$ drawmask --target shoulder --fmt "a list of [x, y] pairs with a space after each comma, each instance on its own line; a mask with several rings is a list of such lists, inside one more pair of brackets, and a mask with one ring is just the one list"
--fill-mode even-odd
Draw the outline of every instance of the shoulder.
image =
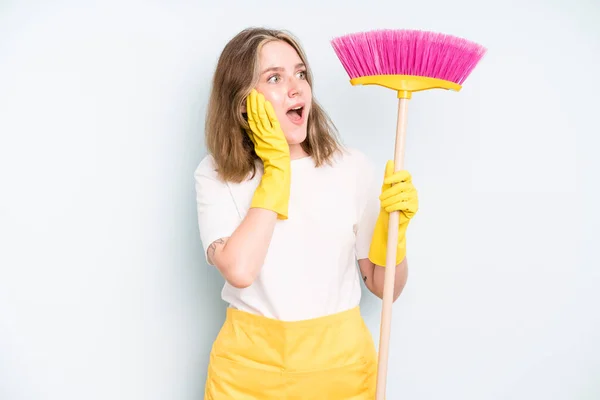
[[200, 161], [196, 168], [194, 172], [194, 177], [198, 185], [202, 184], [206, 185], [210, 185], [211, 187], [216, 185], [224, 187], [228, 185], [228, 182], [224, 180], [219, 176], [218, 169], [216, 162], [214, 158], [211, 154], [208, 154]]
[[219, 199], [219, 201], [225, 198], [231, 199], [244, 205], [254, 192], [260, 181], [262, 174], [262, 170], [257, 162], [257, 169], [255, 173], [239, 183], [229, 181], [222, 179], [218, 172], [218, 167], [212, 155], [209, 154], [200, 161], [194, 172], [195, 186], [198, 200], [213, 201]]
[[211, 155], [206, 155], [197, 166], [194, 172], [194, 178], [196, 191], [198, 198], [207, 199], [205, 200], [211, 199], [215, 196], [219, 197], [225, 195], [229, 190], [227, 182], [221, 179], [217, 171], [216, 163]]
[[211, 154], [207, 154], [198, 164], [194, 172], [194, 176], [198, 182], [198, 180], [211, 180], [222, 184], [223, 185], [242, 185], [246, 183], [254, 181], [262, 175], [262, 164], [257, 161], [255, 162], [256, 170], [248, 175], [245, 180], [239, 183], [235, 183], [223, 180], [218, 173], [218, 167], [214, 158]]
[[194, 172], [194, 176], [197, 180], [202, 178], [206, 178], [214, 180], [219, 180], [216, 165], [213, 156], [209, 154], [204, 157], [200, 162], [196, 168]]
[[[217, 218], [223, 221], [237, 216], [235, 205], [232, 201], [231, 189], [228, 183], [220, 178], [213, 157], [209, 155], [201, 160], [194, 171], [195, 187], [195, 196], [200, 227], [208, 232], [211, 230], [216, 223], [214, 219]], [[212, 238], [205, 243], [208, 245], [216, 238]]]

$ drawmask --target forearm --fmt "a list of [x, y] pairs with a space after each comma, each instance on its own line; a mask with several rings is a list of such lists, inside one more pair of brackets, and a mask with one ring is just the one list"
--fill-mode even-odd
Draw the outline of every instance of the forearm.
[[229, 238], [214, 243], [209, 250], [209, 255], [225, 279], [234, 286], [241, 288], [251, 285], [258, 274], [264, 262], [272, 237], [277, 219], [277, 214], [271, 210], [259, 208], [250, 208], [242, 222]]
[[[394, 288], [394, 295], [393, 297], [394, 301], [399, 297], [405, 286], [407, 280], [408, 274], [408, 269], [406, 257], [401, 263], [396, 266]], [[375, 289], [378, 293], [378, 297], [383, 298], [383, 293], [385, 273], [385, 268], [375, 265], [374, 268], [373, 280]]]
[[[385, 276], [385, 268], [374, 264], [368, 259], [358, 260], [365, 284], [370, 291], [378, 297], [382, 299], [383, 295]], [[393, 297], [394, 301], [400, 296], [406, 284], [408, 276], [408, 264], [406, 258], [396, 266], [394, 286], [394, 293]]]

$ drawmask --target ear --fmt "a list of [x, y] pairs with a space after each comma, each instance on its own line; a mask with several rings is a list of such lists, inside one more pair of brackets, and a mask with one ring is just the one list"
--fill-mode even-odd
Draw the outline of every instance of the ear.
[[244, 100], [241, 106], [241, 111], [243, 114], [247, 113], [246, 104], [246, 100]]

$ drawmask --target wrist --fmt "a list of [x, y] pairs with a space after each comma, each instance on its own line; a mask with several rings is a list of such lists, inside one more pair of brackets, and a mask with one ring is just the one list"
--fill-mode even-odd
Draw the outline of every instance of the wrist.
[[291, 172], [289, 166], [289, 161], [280, 159], [275, 162], [264, 162], [264, 171], [260, 182], [254, 193], [251, 203], [251, 208], [263, 208], [271, 210], [278, 214], [278, 219], [288, 219], [288, 206], [290, 191]]
[[[389, 226], [389, 213], [382, 210], [379, 215], [374, 231], [370, 246], [369, 255], [369, 259], [376, 265], [386, 267], [388, 234]], [[398, 240], [396, 244], [396, 265], [403, 261], [406, 255], [406, 232], [409, 221], [403, 221], [398, 228]]]

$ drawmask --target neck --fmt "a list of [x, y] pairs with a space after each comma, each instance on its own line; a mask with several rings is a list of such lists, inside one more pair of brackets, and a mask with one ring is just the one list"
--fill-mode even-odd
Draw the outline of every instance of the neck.
[[302, 158], [309, 156], [308, 155], [304, 150], [301, 145], [302, 144], [294, 144], [289, 146], [290, 150], [290, 160], [294, 160]]

